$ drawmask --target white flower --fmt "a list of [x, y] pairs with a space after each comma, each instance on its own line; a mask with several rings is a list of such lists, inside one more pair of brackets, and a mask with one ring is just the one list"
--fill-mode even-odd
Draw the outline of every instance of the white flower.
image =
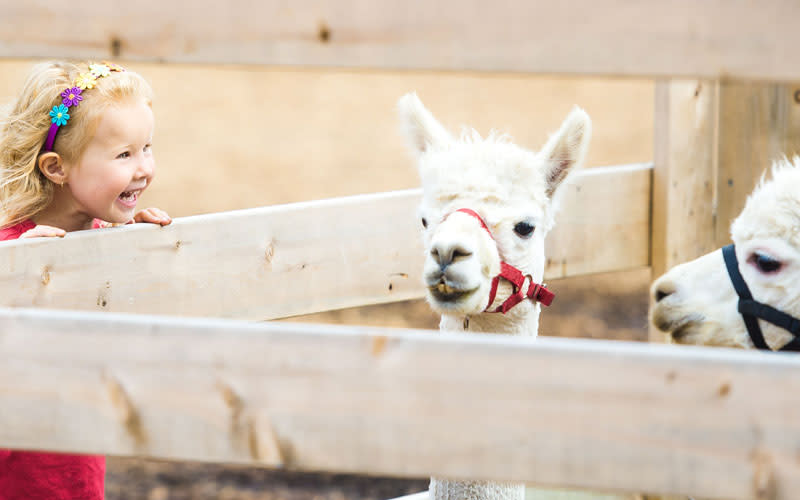
[[89, 67], [90, 72], [97, 78], [108, 76], [110, 73], [110, 68], [103, 64], [91, 64]]

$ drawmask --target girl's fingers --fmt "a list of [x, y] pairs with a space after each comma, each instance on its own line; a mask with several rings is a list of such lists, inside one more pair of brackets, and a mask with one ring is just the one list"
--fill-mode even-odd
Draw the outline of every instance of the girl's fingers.
[[142, 222], [159, 224], [163, 226], [170, 224], [172, 220], [166, 212], [157, 208], [148, 208], [137, 213], [133, 219], [137, 222]]
[[27, 231], [20, 236], [20, 238], [54, 237], [61, 237], [65, 236], [66, 232], [62, 229], [55, 227], [43, 225], [38, 225], [33, 228]]

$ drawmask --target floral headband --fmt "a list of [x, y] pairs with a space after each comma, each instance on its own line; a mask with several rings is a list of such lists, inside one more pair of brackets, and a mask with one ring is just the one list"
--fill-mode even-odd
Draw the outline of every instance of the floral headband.
[[71, 86], [66, 89], [60, 94], [62, 98], [62, 104], [53, 107], [49, 114], [51, 118], [51, 124], [44, 148], [44, 151], [52, 151], [56, 135], [60, 127], [66, 125], [70, 118], [69, 109], [73, 107], [77, 107], [83, 99], [82, 92], [87, 89], [92, 89], [96, 84], [98, 79], [110, 75], [111, 71], [118, 72], [126, 71], [121, 66], [104, 61], [102, 64], [90, 64], [88, 71], [79, 75], [75, 80]]

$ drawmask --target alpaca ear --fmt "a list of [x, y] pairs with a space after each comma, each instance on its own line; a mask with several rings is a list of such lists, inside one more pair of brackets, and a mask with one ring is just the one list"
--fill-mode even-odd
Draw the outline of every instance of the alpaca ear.
[[591, 137], [591, 121], [587, 113], [580, 108], [576, 106], [565, 119], [560, 128], [547, 142], [541, 152], [546, 161], [546, 171], [547, 195], [552, 198], [554, 193], [571, 171], [573, 171], [581, 166], [585, 157]]
[[453, 140], [449, 133], [425, 107], [416, 94], [412, 92], [405, 95], [400, 98], [397, 105], [401, 124], [413, 151], [418, 155], [445, 145]]

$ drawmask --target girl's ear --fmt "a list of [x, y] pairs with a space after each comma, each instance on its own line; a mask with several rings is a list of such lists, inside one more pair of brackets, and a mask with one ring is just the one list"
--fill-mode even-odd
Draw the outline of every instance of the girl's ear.
[[39, 156], [38, 161], [38, 167], [44, 176], [56, 184], [63, 185], [67, 177], [62, 158], [56, 152], [48, 152]]

